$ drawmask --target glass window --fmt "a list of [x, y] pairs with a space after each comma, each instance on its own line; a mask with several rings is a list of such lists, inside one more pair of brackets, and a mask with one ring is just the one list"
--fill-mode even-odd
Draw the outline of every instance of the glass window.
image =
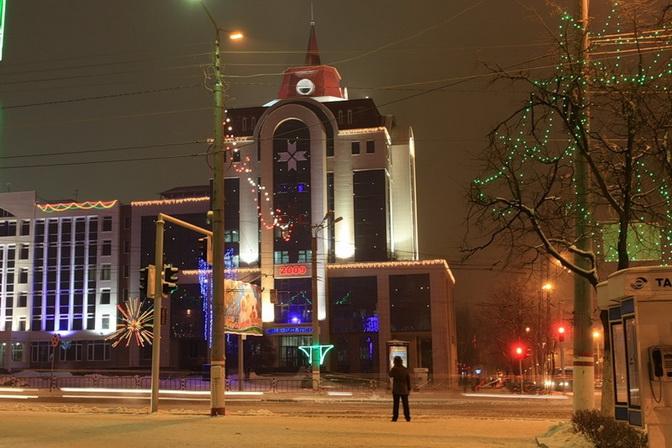
[[289, 263], [289, 252], [287, 251], [275, 251], [274, 254], [274, 263], [277, 264], [284, 264]]
[[103, 264], [102, 266], [101, 264], [101, 269], [100, 280], [102, 281], [111, 280], [111, 265], [109, 264]]
[[29, 251], [30, 247], [29, 244], [22, 244], [20, 247], [19, 255], [19, 259], [22, 260], [28, 260], [29, 258]]
[[108, 232], [112, 231], [112, 217], [110, 216], [105, 216], [104, 218], [103, 216], [102, 227], [102, 231], [104, 232]]
[[385, 170], [369, 170], [365, 171], [358, 171], [353, 174], [354, 207], [355, 229], [355, 261], [379, 261], [388, 259], [387, 246], [387, 218], [388, 214], [387, 199], [387, 182]]
[[375, 153], [375, 142], [376, 141], [370, 140], [366, 142], [366, 153], [370, 154]]
[[312, 250], [299, 250], [298, 253], [298, 261], [299, 263], [303, 263], [311, 261], [312, 254]]
[[348, 109], [347, 112], [347, 124], [351, 125], [353, 122], [353, 113], [352, 109]]
[[112, 244], [111, 240], [104, 240], [102, 244], [102, 251], [101, 255], [104, 256], [110, 256], [111, 254], [112, 248]]
[[27, 284], [28, 282], [28, 269], [22, 269], [20, 270], [19, 279], [19, 283], [22, 284]]
[[625, 341], [623, 325], [622, 323], [615, 323], [611, 325], [611, 333], [614, 355], [614, 378], [615, 400], [617, 404], [627, 404], [627, 379], [626, 360]]
[[275, 285], [277, 297], [277, 303], [275, 306], [275, 322], [297, 325], [303, 323], [307, 323], [311, 321], [312, 308], [311, 293], [311, 278], [296, 278], [294, 279], [281, 279], [275, 281]]
[[351, 143], [351, 151], [353, 155], [359, 155], [361, 151], [360, 148], [360, 142], [356, 141]]
[[27, 307], [27, 293], [23, 292], [20, 292], [18, 298], [17, 307]]
[[[23, 352], [24, 352], [22, 343], [13, 343], [12, 346], [12, 361], [17, 362], [22, 362], [23, 360]], [[25, 325], [25, 320], [24, 323]]]
[[26, 331], [26, 318], [23, 318], [23, 317], [19, 319], [19, 324], [18, 331], [22, 331], [20, 332]]
[[110, 304], [111, 300], [111, 290], [109, 289], [102, 289], [101, 292], [100, 304]]
[[376, 312], [377, 300], [377, 277], [356, 277], [334, 278], [329, 279], [329, 299], [331, 310], [331, 326], [336, 334], [349, 332], [356, 333], [377, 333], [379, 329], [378, 316]]
[[60, 361], [82, 361], [82, 342], [70, 342], [70, 344], [66, 346], [65, 345], [61, 346], [60, 355]]
[[16, 247], [12, 245], [7, 247], [7, 268], [13, 268], [15, 267], [16, 257]]
[[106, 361], [110, 360], [110, 356], [111, 352], [110, 348], [110, 344], [104, 341], [90, 341], [87, 346], [87, 361]]
[[33, 342], [31, 345], [31, 362], [36, 363], [44, 363], [49, 360], [50, 344], [49, 342]]
[[391, 275], [389, 278], [391, 317], [391, 328], [393, 332], [414, 331], [431, 331], [431, 323], [429, 274], [414, 274], [410, 275]]
[[639, 358], [637, 346], [638, 346], [637, 339], [636, 326], [634, 317], [630, 317], [625, 319], [624, 318], [627, 365], [628, 377], [628, 387], [629, 405], [633, 407], [641, 407], [641, 402], [640, 382], [639, 373]]
[[26, 236], [30, 234], [30, 221], [28, 220], [23, 220], [21, 223], [21, 228], [20, 233], [22, 236]]
[[102, 315], [102, 329], [105, 330], [109, 329], [110, 327], [110, 316], [109, 314], [106, 314]]

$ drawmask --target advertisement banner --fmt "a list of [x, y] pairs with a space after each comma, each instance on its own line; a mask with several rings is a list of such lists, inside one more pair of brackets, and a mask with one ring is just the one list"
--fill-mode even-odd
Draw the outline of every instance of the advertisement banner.
[[225, 309], [226, 313], [225, 322], [225, 332], [233, 334], [254, 335], [263, 336], [261, 316], [261, 297], [259, 289], [256, 285], [240, 281], [227, 279], [226, 281]]

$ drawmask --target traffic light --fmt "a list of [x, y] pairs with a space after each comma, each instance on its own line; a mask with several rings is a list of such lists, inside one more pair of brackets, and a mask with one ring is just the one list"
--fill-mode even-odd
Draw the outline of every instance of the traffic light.
[[212, 246], [210, 237], [203, 237], [198, 239], [199, 249], [199, 259], [206, 261], [208, 264], [212, 264]]
[[177, 284], [179, 268], [175, 267], [170, 264], [166, 264], [163, 271], [162, 288], [163, 294], [169, 295], [170, 294], [177, 289]]
[[565, 328], [563, 325], [560, 325], [557, 330], [558, 334], [558, 341], [560, 342], [564, 342], [565, 338], [566, 329]]
[[154, 295], [155, 285], [155, 265], [149, 265], [139, 270], [140, 271], [139, 289], [141, 293], [144, 291], [146, 297], [151, 299]]
[[526, 347], [523, 343], [519, 342], [513, 345], [512, 350], [512, 355], [514, 359], [519, 360], [526, 358], [527, 354], [527, 349]]

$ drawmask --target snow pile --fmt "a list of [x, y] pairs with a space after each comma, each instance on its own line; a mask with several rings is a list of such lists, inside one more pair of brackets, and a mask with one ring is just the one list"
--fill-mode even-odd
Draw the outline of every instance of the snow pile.
[[594, 444], [584, 437], [582, 434], [574, 432], [572, 424], [568, 422], [553, 425], [544, 435], [537, 437], [537, 443], [539, 447], [546, 448], [595, 448]]

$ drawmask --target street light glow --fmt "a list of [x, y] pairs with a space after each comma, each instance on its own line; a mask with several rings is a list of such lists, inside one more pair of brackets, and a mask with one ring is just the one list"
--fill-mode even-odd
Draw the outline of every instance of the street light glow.
[[234, 31], [234, 32], [229, 33], [229, 39], [233, 41], [236, 41], [241, 40], [244, 38], [244, 34], [242, 32], [238, 31]]
[[542, 285], [542, 290], [549, 291], [551, 291], [553, 288], [553, 284], [549, 282], [547, 282]]
[[600, 336], [600, 332], [598, 330], [594, 330], [592, 334], [592, 335], [594, 339], [598, 339]]

